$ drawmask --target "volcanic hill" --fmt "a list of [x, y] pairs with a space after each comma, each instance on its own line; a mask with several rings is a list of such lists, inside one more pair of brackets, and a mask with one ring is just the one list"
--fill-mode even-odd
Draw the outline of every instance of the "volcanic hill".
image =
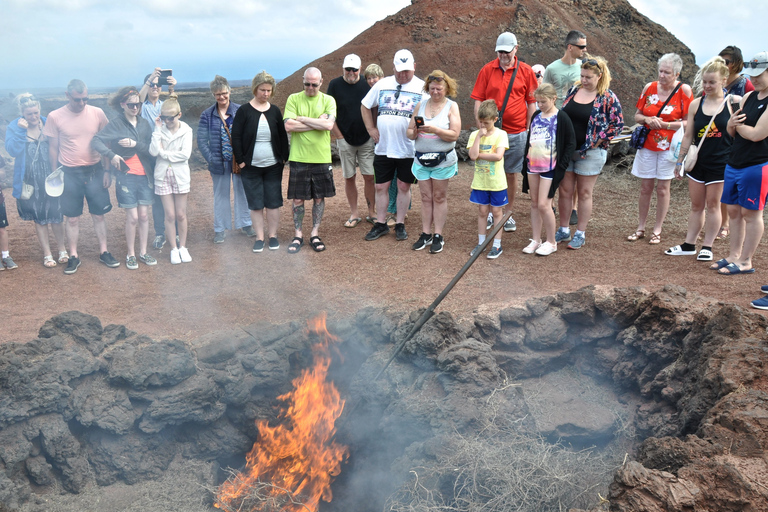
[[413, 0], [411, 5], [375, 24], [338, 49], [308, 64], [281, 81], [276, 91], [275, 103], [282, 106], [289, 94], [302, 90], [302, 74], [305, 67], [316, 66], [323, 72], [326, 87], [331, 79], [341, 75], [342, 60], [346, 54], [355, 53], [361, 57], [364, 67], [373, 62], [380, 64], [386, 75], [392, 73], [392, 57], [398, 49], [407, 48], [415, 55], [416, 75], [423, 77], [435, 69], [441, 69], [457, 80], [459, 85], [459, 101], [464, 129], [473, 125], [471, 91], [478, 72], [483, 65], [495, 58], [495, 41], [500, 32], [511, 31], [516, 35], [519, 43], [518, 56], [530, 65], [540, 63], [546, 65], [562, 56], [564, 38], [569, 30], [576, 29], [586, 33], [590, 54], [606, 57], [613, 79], [611, 88], [619, 97], [626, 111], [631, 113], [644, 84], [656, 78], [656, 62], [664, 53], [675, 52], [682, 57], [684, 64], [680, 79], [690, 84], [696, 71], [695, 58], [691, 50], [663, 27], [641, 14], [625, 0], [549, 0], [545, 2], [534, 0], [506, 1], [502, 0], [469, 1], [465, 0]]

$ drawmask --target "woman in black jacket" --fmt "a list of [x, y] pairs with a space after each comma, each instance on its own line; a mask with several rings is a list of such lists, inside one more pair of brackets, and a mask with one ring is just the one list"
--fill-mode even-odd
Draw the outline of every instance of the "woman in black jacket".
[[121, 114], [111, 120], [92, 140], [91, 144], [94, 150], [111, 161], [116, 177], [116, 196], [119, 206], [126, 210], [126, 219], [125, 230], [127, 249], [126, 265], [129, 270], [139, 269], [135, 249], [136, 228], [138, 224], [140, 249], [138, 259], [147, 265], [156, 265], [156, 259], [147, 253], [148, 225], [148, 208], [154, 201], [154, 162], [148, 150], [153, 129], [148, 121], [140, 116], [141, 102], [136, 88], [128, 86], [120, 89], [110, 100], [110, 105]]
[[254, 97], [246, 104], [242, 105], [235, 115], [232, 128], [232, 141], [234, 158], [241, 170], [241, 175], [251, 217], [257, 239], [253, 246], [253, 252], [262, 252], [265, 244], [263, 211], [266, 207], [267, 228], [269, 237], [268, 245], [270, 250], [280, 249], [277, 234], [279, 218], [279, 209], [283, 204], [281, 187], [284, 164], [288, 161], [289, 150], [288, 139], [280, 109], [269, 102], [275, 87], [275, 79], [263, 70], [252, 79], [252, 90]]

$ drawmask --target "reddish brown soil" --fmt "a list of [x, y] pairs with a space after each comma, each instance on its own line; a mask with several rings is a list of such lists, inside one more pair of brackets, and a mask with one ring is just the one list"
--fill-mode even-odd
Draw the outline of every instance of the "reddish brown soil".
[[[329, 249], [317, 254], [306, 244], [298, 255], [288, 255], [285, 250], [293, 234], [289, 208], [282, 208], [279, 251], [251, 252], [253, 240], [237, 232], [229, 232], [223, 245], [213, 245], [211, 178], [207, 171], [194, 172], [190, 202], [190, 247], [193, 263], [171, 266], [167, 248], [152, 252], [160, 259], [157, 267], [140, 266], [140, 270], [109, 269], [98, 262], [98, 248], [90, 218], [83, 217], [80, 241], [82, 265], [75, 275], [64, 276], [62, 266], [46, 270], [32, 224], [18, 220], [14, 199], [7, 193], [11, 253], [20, 268], [0, 273], [3, 319], [0, 342], [32, 340], [45, 320], [63, 311], [78, 310], [98, 316], [104, 324], [117, 323], [154, 338], [173, 337], [187, 339], [235, 324], [300, 320], [325, 309], [332, 315], [346, 315], [370, 304], [404, 312], [429, 305], [469, 258], [469, 251], [477, 244], [476, 207], [468, 202], [472, 171], [468, 163], [460, 166], [460, 175], [451, 180], [445, 251], [435, 255], [409, 248], [421, 232], [419, 188], [415, 187], [413, 206], [407, 221], [408, 241], [396, 242], [393, 234], [369, 243], [362, 238], [371, 225], [362, 223], [352, 230], [342, 226], [349, 213], [339, 169], [335, 171], [338, 196], [328, 200], [321, 233]], [[636, 226], [638, 182], [625, 172], [609, 171], [599, 178], [595, 193], [595, 213], [587, 232], [587, 244], [578, 252], [561, 248], [548, 258], [521, 254], [530, 237], [529, 200], [519, 192], [514, 206], [518, 232], [503, 235], [504, 254], [496, 261], [480, 257], [437, 309], [466, 316], [479, 304], [512, 302], [595, 284], [655, 288], [673, 284], [746, 307], [760, 294], [768, 251], [761, 245], [755, 258], [756, 275], [720, 276], [692, 257], [667, 257], [662, 250], [683, 241], [689, 206], [685, 182], [673, 182], [673, 198], [661, 245], [650, 246], [645, 239], [634, 243], [624, 241]], [[125, 256], [122, 209], [116, 208], [107, 215], [110, 251], [123, 263]], [[715, 258], [726, 256], [727, 242], [716, 241]], [[309, 215], [304, 224], [308, 235]]]

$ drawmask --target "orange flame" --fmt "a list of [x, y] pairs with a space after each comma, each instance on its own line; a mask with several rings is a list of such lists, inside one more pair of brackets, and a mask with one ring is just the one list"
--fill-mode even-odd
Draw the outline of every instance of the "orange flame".
[[[326, 315], [322, 315], [308, 322], [309, 331], [317, 334], [322, 339], [313, 346], [313, 367], [302, 371], [300, 376], [293, 380], [293, 390], [277, 398], [288, 405], [280, 414], [281, 424], [271, 428], [265, 420], [256, 421], [259, 438], [246, 457], [246, 469], [220, 486], [215, 501], [215, 506], [229, 512], [236, 511], [266, 512], [272, 510], [283, 510], [287, 512], [317, 512], [320, 499], [330, 502], [332, 498], [330, 484], [340, 472], [342, 463], [348, 456], [348, 448], [333, 440], [336, 431], [335, 422], [342, 413], [344, 403], [333, 383], [326, 380], [331, 361], [329, 343], [339, 341], [326, 330]], [[260, 499], [253, 499], [256, 493]]]

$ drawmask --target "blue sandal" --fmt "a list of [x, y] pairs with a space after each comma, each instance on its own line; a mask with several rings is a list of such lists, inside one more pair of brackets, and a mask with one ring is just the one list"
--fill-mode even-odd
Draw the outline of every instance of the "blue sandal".
[[727, 260], [728, 259], [723, 258], [710, 265], [709, 269], [714, 270], [718, 270], [730, 264]]
[[724, 275], [749, 274], [754, 273], [756, 269], [752, 268], [746, 270], [742, 270], [736, 263], [730, 263], [718, 271], [719, 274]]

